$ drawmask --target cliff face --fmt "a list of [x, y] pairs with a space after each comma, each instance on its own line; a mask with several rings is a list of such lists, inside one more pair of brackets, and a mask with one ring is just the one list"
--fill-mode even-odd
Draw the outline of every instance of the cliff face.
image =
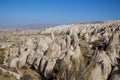
[[[33, 30], [25, 31], [19, 31], [19, 33], [16, 31], [12, 32], [8, 32], [11, 34], [7, 34], [4, 32], [0, 32], [3, 33], [0, 37], [1, 41], [5, 41], [10, 43], [10, 44], [4, 47], [5, 51], [4, 60], [0, 69], [3, 73], [5, 71], [4, 67], [15, 68], [16, 72], [6, 69], [18, 79], [22, 78], [25, 79], [23, 74], [28, 73], [23, 71], [24, 67], [26, 69], [30, 69], [37, 72], [41, 77], [42, 80], [49, 80], [47, 79], [56, 80], [119, 80], [120, 78], [120, 26], [120, 21], [110, 21], [106, 22], [98, 23], [78, 24], [75, 24], [59, 26], [52, 28], [48, 28], [50, 29], [31, 31]], [[2, 43], [1, 45], [1, 50], [2, 48]]]

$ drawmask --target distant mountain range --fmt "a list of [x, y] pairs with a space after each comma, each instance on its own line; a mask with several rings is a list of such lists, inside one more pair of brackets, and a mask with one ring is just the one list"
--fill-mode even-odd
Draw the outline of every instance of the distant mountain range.
[[16, 29], [23, 29], [21, 30], [30, 29], [42, 29], [52, 27], [57, 26], [57, 24], [29, 24], [25, 25], [6, 25], [6, 26], [4, 25], [0, 25], [0, 29], [13, 29], [11, 30]]
[[[33, 24], [19, 25], [1, 25], [0, 23], [0, 30], [13, 30], [18, 29], [23, 30], [30, 29], [34, 30], [35, 29], [43, 29], [51, 27], [54, 27], [58, 25], [64, 25], [62, 24]], [[112, 22], [116, 21], [114, 22], [118, 21], [119, 23], [120, 20], [106, 20], [104, 21], [90, 21], [86, 22], [74, 23], [68, 23], [71, 24], [91, 24], [89, 23], [94, 24], [107, 22]]]

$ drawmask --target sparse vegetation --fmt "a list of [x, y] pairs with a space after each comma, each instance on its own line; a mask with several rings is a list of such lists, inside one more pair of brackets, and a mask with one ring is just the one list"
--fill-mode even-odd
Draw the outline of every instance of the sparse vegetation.
[[[5, 80], [9, 78], [9, 80], [17, 80], [12, 76], [14, 75], [17, 79], [26, 80], [109, 80], [106, 78], [108, 78], [113, 70], [113, 66], [120, 65], [120, 63], [116, 61], [116, 56], [119, 60], [120, 56], [120, 50], [119, 52], [120, 46], [120, 40], [120, 34], [114, 31], [115, 27], [110, 27], [105, 23], [100, 23], [103, 24], [102, 26], [97, 23], [95, 24], [82, 24], [65, 25], [67, 27], [59, 27], [48, 29], [43, 30], [45, 31], [36, 31], [32, 30], [24, 31], [14, 31], [9, 34], [3, 31], [5, 35], [4, 35], [6, 38], [4, 43], [1, 43], [0, 56], [0, 72], [1, 72], [0, 76], [0, 80]], [[11, 73], [10, 74], [2, 73], [3, 71]], [[9, 45], [5, 43], [8, 41]], [[117, 67], [119, 72], [120, 68], [118, 67]], [[103, 32], [101, 34], [101, 28]], [[77, 27], [72, 27], [74, 26], [79, 26]], [[117, 27], [118, 31], [119, 33], [119, 29]], [[4, 60], [4, 64], [3, 66], [3, 62]], [[6, 47], [6, 49], [3, 48]]]
[[4, 64], [3, 63], [5, 57], [4, 55], [5, 53], [5, 49], [0, 49], [0, 64]]
[[14, 76], [8, 73], [1, 73], [0, 76], [0, 80], [17, 80]]

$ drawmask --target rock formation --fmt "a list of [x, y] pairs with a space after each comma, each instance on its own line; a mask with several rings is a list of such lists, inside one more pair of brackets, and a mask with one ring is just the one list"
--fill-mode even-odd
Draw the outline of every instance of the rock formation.
[[[14, 31], [4, 31], [0, 32], [0, 37], [1, 43], [0, 50], [4, 49], [5, 53], [4, 56], [4, 60], [2, 64], [1, 65], [0, 70], [3, 73], [8, 71], [14, 75], [18, 79], [22, 79], [24, 76], [24, 72], [22, 72], [22, 68], [30, 69], [36, 72], [40, 75], [42, 80], [119, 80], [120, 76], [120, 21], [103, 21], [105, 22], [97, 23], [90, 23], [74, 24], [59, 26], [54, 27], [43, 30], [39, 30], [19, 31], [20, 32]], [[17, 72], [12, 73], [11, 68], [15, 68]], [[5, 70], [3, 66], [10, 68], [11, 69]], [[9, 45], [2, 44], [3, 42], [4, 40], [4, 43], [9, 43]]]

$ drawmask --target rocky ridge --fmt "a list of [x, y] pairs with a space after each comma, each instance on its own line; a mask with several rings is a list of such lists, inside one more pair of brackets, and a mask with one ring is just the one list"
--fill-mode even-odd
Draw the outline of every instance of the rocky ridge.
[[[16, 31], [0, 31], [0, 37], [1, 43], [0, 50], [4, 50], [4, 60], [1, 64], [1, 65], [0, 69], [1, 73], [8, 72], [13, 75], [18, 79], [26, 79], [25, 77], [25, 73], [27, 73], [26, 69], [30, 69], [35, 72], [33, 73], [37, 75], [39, 74], [40, 75], [40, 79], [45, 80], [119, 80], [120, 78], [120, 21], [103, 21], [105, 22], [97, 23], [77, 24], [73, 24], [54, 27], [55, 28], [50, 28], [43, 30], [38, 30]], [[36, 80], [34, 77], [29, 80]], [[6, 44], [2, 43], [7, 43], [7, 46]]]

